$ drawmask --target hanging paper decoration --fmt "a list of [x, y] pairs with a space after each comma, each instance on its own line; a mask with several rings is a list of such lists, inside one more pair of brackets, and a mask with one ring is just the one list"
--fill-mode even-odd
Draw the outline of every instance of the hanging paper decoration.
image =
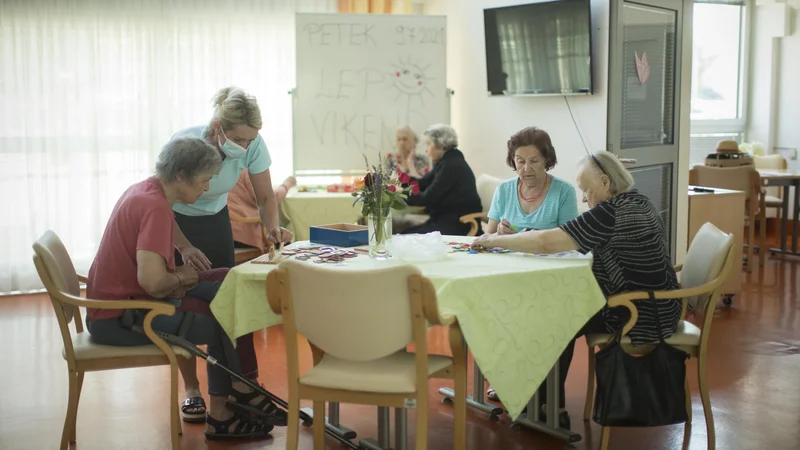
[[643, 52], [641, 59], [639, 57], [638, 52], [634, 52], [635, 55], [636, 67], [639, 81], [640, 85], [644, 85], [649, 78], [650, 74], [650, 66], [647, 60], [646, 52]]

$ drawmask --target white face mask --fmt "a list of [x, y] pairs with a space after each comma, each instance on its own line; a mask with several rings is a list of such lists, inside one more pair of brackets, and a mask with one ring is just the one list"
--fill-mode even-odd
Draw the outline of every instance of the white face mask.
[[242, 157], [246, 154], [247, 150], [241, 146], [229, 139], [224, 134], [224, 132], [221, 132], [224, 137], [226, 137], [226, 141], [223, 145], [221, 142], [221, 137], [220, 139], [218, 135], [218, 142], [220, 150], [230, 159], [238, 159]]

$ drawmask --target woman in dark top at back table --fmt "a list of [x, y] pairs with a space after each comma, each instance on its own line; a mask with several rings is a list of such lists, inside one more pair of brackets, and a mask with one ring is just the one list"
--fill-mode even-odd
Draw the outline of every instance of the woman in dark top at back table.
[[444, 235], [466, 235], [470, 228], [469, 224], [460, 223], [459, 218], [464, 215], [482, 211], [482, 205], [477, 191], [475, 176], [465, 159], [463, 153], [457, 149], [458, 142], [456, 133], [449, 125], [437, 124], [429, 127], [424, 133], [427, 152], [434, 164], [432, 170], [420, 179], [408, 178], [406, 174], [401, 174], [401, 180], [417, 181], [420, 188], [419, 194], [410, 196], [407, 200], [408, 206], [423, 206], [430, 217], [425, 223], [404, 230], [403, 234], [422, 234], [437, 231]]

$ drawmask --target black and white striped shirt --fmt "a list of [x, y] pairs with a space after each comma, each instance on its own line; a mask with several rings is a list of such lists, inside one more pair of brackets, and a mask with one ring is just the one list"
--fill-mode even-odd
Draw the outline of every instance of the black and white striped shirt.
[[[574, 241], [582, 253], [592, 252], [594, 257], [592, 270], [603, 292], [607, 297], [624, 292], [670, 290], [678, 289], [677, 277], [670, 259], [668, 243], [664, 225], [656, 209], [647, 197], [634, 190], [614, 196], [607, 201], [601, 203], [561, 227]], [[654, 308], [651, 300], [634, 301], [640, 317], [629, 335], [635, 344], [659, 341]], [[675, 330], [680, 319], [681, 303], [679, 299], [669, 300], [657, 300], [659, 317], [664, 338], [670, 336]], [[629, 314], [626, 308], [606, 308], [602, 312], [605, 318], [608, 330], [612, 332], [625, 323]]]

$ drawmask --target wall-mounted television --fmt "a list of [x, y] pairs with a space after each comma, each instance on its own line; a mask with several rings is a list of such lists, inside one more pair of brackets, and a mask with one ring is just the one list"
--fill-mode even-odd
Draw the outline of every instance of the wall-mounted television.
[[487, 85], [489, 95], [588, 95], [593, 93], [591, 46], [592, 42], [590, 0], [556, 0], [497, 8], [484, 9]]

